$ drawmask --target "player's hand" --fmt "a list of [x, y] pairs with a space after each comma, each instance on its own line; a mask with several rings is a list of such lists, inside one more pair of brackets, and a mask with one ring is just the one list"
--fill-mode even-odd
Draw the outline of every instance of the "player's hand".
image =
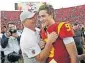
[[43, 49], [45, 47], [46, 43], [46, 41], [45, 43], [42, 39], [39, 44], [40, 48]]
[[48, 37], [48, 42], [52, 42], [51, 43], [55, 42], [58, 37], [57, 33], [55, 32], [53, 32], [47, 35]]

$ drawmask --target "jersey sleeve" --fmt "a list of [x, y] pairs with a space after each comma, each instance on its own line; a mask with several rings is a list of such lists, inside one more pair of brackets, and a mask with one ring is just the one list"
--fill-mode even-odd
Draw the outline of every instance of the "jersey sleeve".
[[70, 24], [68, 23], [64, 23], [61, 28], [59, 34], [59, 35], [61, 38], [72, 37], [74, 36], [74, 32]]
[[70, 44], [68, 43], [73, 43], [74, 42], [74, 38], [72, 37], [66, 37], [68, 38], [63, 38], [63, 41], [65, 45]]

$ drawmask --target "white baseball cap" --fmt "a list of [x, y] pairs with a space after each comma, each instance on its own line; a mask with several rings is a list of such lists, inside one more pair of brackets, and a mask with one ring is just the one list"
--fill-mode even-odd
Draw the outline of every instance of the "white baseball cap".
[[29, 18], [31, 18], [36, 14], [33, 12], [27, 11], [23, 11], [20, 15], [20, 19], [22, 23], [25, 19]]

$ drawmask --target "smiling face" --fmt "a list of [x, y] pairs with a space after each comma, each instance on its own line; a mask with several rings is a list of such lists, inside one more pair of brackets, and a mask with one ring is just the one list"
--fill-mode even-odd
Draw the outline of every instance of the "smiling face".
[[36, 26], [37, 19], [36, 16], [38, 15], [35, 15], [31, 18], [26, 18], [22, 23], [25, 27], [29, 28], [33, 28], [31, 27], [35, 28]]
[[41, 10], [39, 13], [39, 19], [42, 25], [42, 27], [49, 25], [49, 21], [51, 17], [50, 16], [47, 12], [46, 10]]
[[53, 20], [53, 15], [54, 11], [53, 13], [54, 10], [52, 6], [47, 4], [43, 4], [45, 5], [40, 6], [39, 11], [39, 21], [41, 22], [41, 26], [44, 27], [46, 27], [50, 25], [52, 18]]

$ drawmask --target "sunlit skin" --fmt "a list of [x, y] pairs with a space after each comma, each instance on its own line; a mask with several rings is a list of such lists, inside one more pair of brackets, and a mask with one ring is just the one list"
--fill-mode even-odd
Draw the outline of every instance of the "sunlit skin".
[[52, 16], [48, 14], [46, 10], [41, 10], [39, 13], [39, 17], [42, 27], [42, 28], [46, 26], [48, 26], [56, 22], [51, 18]]

